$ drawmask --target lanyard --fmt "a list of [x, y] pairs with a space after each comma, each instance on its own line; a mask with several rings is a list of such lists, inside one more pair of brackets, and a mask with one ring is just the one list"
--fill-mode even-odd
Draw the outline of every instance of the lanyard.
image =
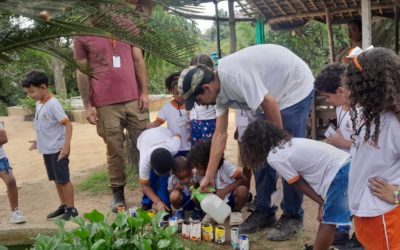
[[337, 126], [338, 130], [339, 129], [342, 122], [344, 118], [349, 111], [346, 111], [343, 115], [342, 117], [342, 114], [343, 108], [340, 110], [338, 123]]
[[38, 120], [39, 115], [46, 103], [44, 103], [40, 108], [36, 114], [36, 115], [35, 119]]

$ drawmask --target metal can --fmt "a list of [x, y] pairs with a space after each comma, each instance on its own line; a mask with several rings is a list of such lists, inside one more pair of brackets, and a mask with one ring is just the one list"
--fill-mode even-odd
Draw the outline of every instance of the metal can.
[[118, 206], [118, 210], [117, 208], [118, 213], [124, 213], [125, 211], [125, 207], [123, 206]]
[[249, 240], [248, 235], [244, 234], [240, 234], [239, 237], [239, 244], [240, 250], [249, 250]]
[[135, 217], [136, 215], [137, 207], [132, 207], [134, 208], [129, 208], [129, 214], [131, 217]]
[[225, 240], [225, 227], [221, 225], [218, 225], [215, 229], [215, 241], [218, 242], [216, 243], [221, 245], [224, 244]]
[[213, 241], [213, 227], [211, 223], [206, 223], [202, 225], [202, 239], [207, 242], [209, 242]]
[[239, 231], [238, 227], [234, 227], [232, 228], [231, 229], [231, 243], [232, 247], [234, 250], [238, 250], [239, 248]]
[[191, 223], [188, 221], [184, 221], [182, 224], [182, 237], [186, 239], [190, 239], [190, 235]]
[[171, 217], [170, 217], [168, 221], [168, 225], [171, 227], [175, 227], [178, 228], [178, 217], [174, 216], [173, 216]]
[[200, 241], [201, 239], [201, 223], [196, 221], [190, 224], [190, 239], [193, 241]]

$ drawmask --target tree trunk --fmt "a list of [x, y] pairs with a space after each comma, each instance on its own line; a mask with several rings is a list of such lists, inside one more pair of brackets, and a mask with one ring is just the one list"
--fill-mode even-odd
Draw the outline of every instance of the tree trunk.
[[54, 74], [54, 80], [56, 92], [57, 95], [64, 99], [65, 99], [69, 96], [67, 96], [67, 91], [65, 81], [64, 72], [65, 64], [60, 60], [58, 58], [52, 57], [51, 66], [53, 70]]

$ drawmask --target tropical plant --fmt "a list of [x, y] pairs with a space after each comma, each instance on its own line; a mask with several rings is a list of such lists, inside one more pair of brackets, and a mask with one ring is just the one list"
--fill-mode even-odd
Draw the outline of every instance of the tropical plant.
[[53, 236], [39, 235], [36, 237], [33, 249], [38, 250], [56, 249], [103, 250], [111, 250], [115, 249], [122, 250], [130, 250], [141, 249], [145, 250], [168, 249], [174, 250], [177, 249], [183, 249], [183, 245], [179, 241], [174, 235], [177, 231], [177, 227], [160, 227], [159, 223], [166, 214], [166, 212], [159, 212], [152, 218], [144, 211], [138, 209], [134, 218], [125, 213], [118, 213], [113, 222], [108, 223], [106, 217], [95, 209], [90, 213], [84, 214], [84, 218], [73, 218], [72, 222], [78, 226], [72, 230], [65, 229], [65, 221], [56, 219], [55, 223], [59, 228], [59, 232]]

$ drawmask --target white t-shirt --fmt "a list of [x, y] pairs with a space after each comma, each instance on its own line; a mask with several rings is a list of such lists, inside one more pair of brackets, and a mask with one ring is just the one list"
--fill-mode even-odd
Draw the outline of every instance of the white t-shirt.
[[161, 123], [167, 122], [167, 128], [171, 130], [175, 134], [181, 135], [181, 142], [180, 151], [185, 151], [190, 150], [191, 146], [189, 138], [189, 133], [187, 125], [189, 121], [187, 115], [184, 105], [178, 106], [174, 100], [172, 100], [165, 104], [161, 109], [158, 114], [157, 118]]
[[[350, 151], [352, 156], [352, 160], [349, 177], [349, 204], [352, 214], [362, 217], [374, 217], [386, 213], [397, 206], [383, 201], [373, 195], [368, 187], [369, 178], [378, 177], [394, 185], [400, 185], [400, 138], [399, 134], [400, 128], [400, 123], [396, 116], [392, 113], [383, 113], [380, 118], [380, 124], [378, 144], [376, 145], [371, 139], [364, 143], [365, 127], [359, 123], [356, 127], [360, 128], [360, 135], [355, 137], [355, 142]], [[374, 132], [375, 126], [371, 125], [370, 131]]]
[[281, 110], [296, 104], [308, 96], [314, 88], [313, 84], [314, 80], [313, 74], [307, 64], [301, 59], [287, 48], [278, 45], [268, 44], [257, 45], [246, 48], [219, 60], [218, 73], [220, 81], [220, 92], [216, 101], [216, 114], [218, 118], [225, 113], [230, 108], [251, 110], [255, 111], [260, 108], [264, 98], [267, 94], [272, 95], [276, 100]]
[[173, 157], [178, 151], [181, 143], [181, 139], [173, 134], [169, 129], [160, 127], [148, 129], [142, 132], [137, 141], [137, 147], [139, 151], [139, 176], [141, 183], [148, 183], [150, 176], [151, 165], [150, 164], [150, 158], [151, 154], [155, 149], [159, 148], [163, 148], [168, 150]]
[[263, 113], [258, 113], [251, 110], [236, 109], [236, 124], [238, 131], [238, 141], [240, 142], [243, 135], [245, 131], [249, 124], [261, 118], [260, 116], [266, 117], [265, 116]]
[[[343, 136], [345, 140], [351, 140], [351, 136], [353, 133], [352, 123], [351, 119], [350, 110], [343, 110], [343, 106], [340, 106], [336, 108], [337, 126], [340, 132]], [[348, 152], [349, 152], [349, 149], [345, 148], [339, 148]]]
[[199, 105], [196, 103], [195, 102], [194, 106], [190, 112], [190, 120], [207, 120], [216, 119], [216, 115], [215, 106], [213, 105]]
[[52, 97], [44, 103], [36, 102], [36, 108], [34, 122], [37, 138], [36, 137], [37, 147], [38, 151], [42, 154], [51, 154], [58, 153], [63, 146], [65, 141], [65, 126], [62, 124], [69, 119], [58, 100]]
[[[168, 188], [167, 186], [168, 191], [172, 191], [176, 185], [176, 184], [180, 183], [181, 185], [182, 183], [175, 175], [171, 175], [168, 180]], [[199, 184], [202, 178], [202, 177], [197, 175], [193, 175], [190, 180], [189, 185]], [[182, 192], [189, 196], [190, 196], [190, 192], [189, 188], [191, 188], [187, 185], [184, 185], [183, 183], [183, 188]]]
[[267, 156], [267, 162], [290, 184], [294, 183], [300, 179], [300, 176], [307, 181], [316, 193], [325, 199], [327, 192], [332, 181], [341, 167], [350, 160], [350, 155], [346, 152], [326, 143], [303, 138], [292, 138], [291, 142], [286, 142], [281, 148], [279, 147], [274, 148]]
[[[215, 179], [216, 188], [219, 189], [223, 189], [235, 182], [237, 177], [239, 177], [241, 173], [240, 169], [236, 167], [227, 161], [225, 160], [223, 164], [218, 170], [216, 174]], [[225, 196], [224, 201], [227, 202], [231, 193], [231, 192]]]
[[[2, 159], [6, 157], [6, 155], [2, 145], [0, 145], [0, 159]], [[4, 129], [4, 128], [1, 122], [0, 123], [0, 129]]]

